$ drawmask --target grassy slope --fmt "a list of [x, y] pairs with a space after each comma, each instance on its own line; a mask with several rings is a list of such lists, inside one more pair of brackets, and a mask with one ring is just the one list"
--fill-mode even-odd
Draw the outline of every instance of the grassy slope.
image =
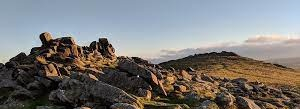
[[166, 62], [159, 64], [163, 67], [167, 68], [171, 66], [175, 68], [176, 69], [186, 69], [187, 67], [191, 67], [195, 69], [200, 73], [207, 73], [210, 75], [222, 77], [232, 78], [236, 78], [241, 77], [249, 79], [251, 81], [255, 81], [257, 80], [266, 83], [276, 85], [290, 85], [294, 86], [300, 84], [300, 74], [299, 72], [292, 69], [283, 67], [284, 66], [279, 66], [264, 62], [255, 60], [248, 58], [237, 56], [232, 56], [210, 55], [194, 55], [196, 56], [191, 56], [184, 58], [167, 62]]

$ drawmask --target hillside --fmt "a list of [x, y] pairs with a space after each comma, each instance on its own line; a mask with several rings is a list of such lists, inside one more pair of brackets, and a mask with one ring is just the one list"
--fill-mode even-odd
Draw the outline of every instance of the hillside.
[[293, 58], [284, 58], [274, 59], [266, 60], [266, 62], [275, 63], [290, 67], [291, 68], [298, 70], [300, 70], [300, 57], [295, 57]]
[[190, 56], [184, 58], [161, 63], [159, 65], [165, 68], [173, 67], [176, 69], [185, 69], [191, 67], [195, 69], [200, 73], [207, 73], [210, 75], [223, 77], [230, 78], [236, 78], [243, 77], [249, 79], [253, 81], [258, 80], [266, 83], [286, 85], [296, 85], [300, 83], [300, 73], [290, 68], [276, 64], [272, 64], [244, 57], [243, 57], [231, 52], [224, 52], [218, 53], [212, 52], [214, 53], [198, 54]]

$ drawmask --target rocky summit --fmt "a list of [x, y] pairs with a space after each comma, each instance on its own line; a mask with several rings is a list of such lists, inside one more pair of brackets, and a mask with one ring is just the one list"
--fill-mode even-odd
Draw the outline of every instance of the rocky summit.
[[[93, 42], [88, 46], [79, 46], [72, 37], [53, 38], [50, 33], [47, 32], [40, 34], [41, 46], [32, 48], [30, 54], [21, 53], [14, 57], [4, 64], [0, 64], [0, 109], [145, 109], [244, 109], [296, 109], [300, 108], [300, 94], [289, 88], [276, 88], [257, 81], [254, 82], [244, 78], [233, 78], [229, 79], [224, 77], [211, 76], [203, 73], [198, 72], [191, 67], [187, 67], [186, 69], [164, 68], [159, 65], [151, 63], [138, 57], [126, 57], [122, 56], [118, 57], [115, 54], [115, 50], [106, 38], [99, 38], [99, 40]], [[239, 55], [232, 53], [224, 53], [223, 55], [234, 57]]]

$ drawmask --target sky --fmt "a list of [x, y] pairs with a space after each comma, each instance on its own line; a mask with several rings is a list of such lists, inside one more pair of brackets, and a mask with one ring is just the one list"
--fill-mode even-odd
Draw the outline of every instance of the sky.
[[107, 37], [116, 50], [117, 55], [134, 56], [142, 57], [150, 60], [156, 63], [172, 59], [174, 59], [198, 53], [227, 50], [233, 51], [252, 58], [261, 59], [292, 57], [300, 56], [300, 46], [296, 43], [300, 36], [300, 0], [0, 0], [0, 62], [4, 62], [21, 52], [29, 53], [31, 48], [37, 46], [41, 46], [39, 39], [39, 34], [46, 31], [52, 33], [53, 37], [71, 36], [75, 38], [79, 45], [87, 45], [100, 37]]

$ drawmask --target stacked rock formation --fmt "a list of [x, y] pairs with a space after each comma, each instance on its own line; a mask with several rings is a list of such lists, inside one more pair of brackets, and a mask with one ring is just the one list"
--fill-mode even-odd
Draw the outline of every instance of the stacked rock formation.
[[[271, 87], [259, 82], [248, 82], [248, 79], [239, 78], [231, 80], [226, 78], [219, 78], [199, 73], [192, 68], [184, 70], [177, 70], [173, 68], [165, 69], [157, 65], [137, 57], [116, 57], [115, 50], [106, 38], [101, 38], [97, 41], [93, 41], [89, 46], [81, 46], [77, 45], [72, 37], [66, 37], [53, 39], [50, 33], [46, 32], [40, 35], [40, 39], [42, 43], [41, 47], [34, 47], [29, 55], [21, 53], [11, 59], [5, 65], [0, 63], [0, 109], [83, 109], [148, 109], [243, 109], [266, 109], [289, 108], [300, 108], [300, 94], [293, 90], [288, 88], [282, 89]], [[231, 56], [237, 54], [227, 54]]]

